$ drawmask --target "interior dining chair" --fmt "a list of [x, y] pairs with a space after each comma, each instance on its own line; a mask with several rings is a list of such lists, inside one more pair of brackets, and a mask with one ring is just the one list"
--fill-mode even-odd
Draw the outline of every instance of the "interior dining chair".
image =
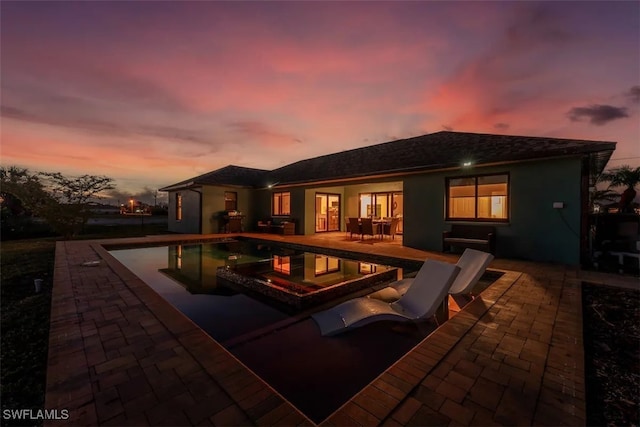
[[[373, 237], [377, 234], [374, 230], [374, 226], [373, 221], [371, 218], [362, 218], [361, 221], [361, 228], [360, 230], [361, 234], [361, 238], [363, 238], [365, 234], [366, 235], [370, 235]], [[376, 227], [377, 229], [377, 225], [376, 223]]]
[[392, 237], [392, 239], [395, 239], [395, 235], [397, 232], [397, 230], [399, 222], [399, 218], [392, 218], [390, 223], [388, 224], [384, 224], [383, 227], [383, 235], [387, 235]]
[[353, 217], [349, 217], [348, 220], [348, 230], [350, 233], [350, 237], [353, 238], [353, 233], [358, 234], [362, 236], [362, 233], [360, 224], [358, 218]]

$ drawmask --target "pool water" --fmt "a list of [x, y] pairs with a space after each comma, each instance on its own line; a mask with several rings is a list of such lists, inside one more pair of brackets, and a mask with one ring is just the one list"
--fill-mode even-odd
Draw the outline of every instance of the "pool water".
[[287, 306], [285, 310], [295, 312], [318, 305], [366, 288], [393, 281], [399, 279], [399, 269], [392, 267], [347, 259], [305, 251], [302, 253], [284, 256], [274, 255], [269, 259], [226, 266], [217, 270], [217, 276], [230, 286], [235, 286], [243, 290], [252, 291], [273, 302], [281, 303]]
[[[301, 308], [285, 304], [277, 298], [219, 277], [219, 271], [233, 271], [252, 283], [268, 283], [286, 294], [303, 298], [336, 286], [380, 274], [411, 276], [420, 267], [419, 263], [388, 265], [327, 255], [308, 248], [294, 248], [245, 240], [213, 243], [115, 250], [109, 252], [170, 303], [187, 316], [314, 422], [320, 423], [438, 327], [432, 322], [408, 323], [376, 322], [334, 337], [323, 337], [310, 314], [354, 295], [336, 295], [337, 300]], [[481, 286], [486, 287], [498, 277], [482, 277]], [[359, 295], [369, 292], [366, 286], [355, 293]]]
[[[393, 267], [331, 256], [307, 251], [243, 240], [235, 240], [222, 242], [110, 250], [111, 254], [169, 302], [191, 319], [216, 340], [222, 343], [232, 339], [237, 340], [244, 335], [284, 321], [311, 305], [288, 304], [280, 298], [275, 298], [252, 287], [240, 286], [218, 277], [218, 269], [227, 269], [254, 281], [258, 286], [271, 285], [296, 298], [313, 296], [324, 290], [335, 290], [342, 283], [349, 284], [358, 279], [375, 278], [382, 273], [388, 274], [387, 281], [395, 279], [399, 270]], [[346, 293], [336, 291], [328, 296], [340, 296]], [[350, 292], [355, 292], [359, 288], [351, 285]], [[371, 283], [364, 281], [363, 287]], [[327, 302], [326, 298], [318, 302]]]

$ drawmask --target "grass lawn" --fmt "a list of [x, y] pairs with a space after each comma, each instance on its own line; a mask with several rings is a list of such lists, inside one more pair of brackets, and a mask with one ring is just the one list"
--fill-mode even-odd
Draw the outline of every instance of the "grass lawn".
[[[53, 278], [55, 239], [4, 241], [1, 246], [1, 286], [0, 290], [1, 332], [1, 383], [2, 409], [31, 409], [36, 410], [44, 408], [51, 294], [51, 286]], [[41, 292], [35, 294], [34, 281], [37, 277], [44, 280]], [[34, 424], [32, 421], [22, 425]]]
[[139, 223], [123, 225], [89, 225], [85, 226], [84, 231], [81, 236], [77, 237], [80, 239], [95, 239], [110, 238], [133, 237], [140, 237], [148, 235], [165, 234], [167, 233], [167, 224], [145, 224], [141, 227]]
[[[0, 385], [1, 409], [44, 409], [44, 404], [48, 350], [49, 324], [56, 238], [48, 238], [3, 241], [0, 245], [0, 292], [1, 338], [0, 356], [2, 362], [0, 367], [1, 381]], [[115, 226], [87, 226], [80, 239], [131, 237], [167, 233], [165, 224], [149, 224], [141, 228], [138, 224]], [[34, 278], [44, 280], [41, 292], [35, 293]], [[35, 421], [8, 421], [13, 425], [34, 425]], [[2, 425], [9, 425], [7, 420], [2, 419]]]

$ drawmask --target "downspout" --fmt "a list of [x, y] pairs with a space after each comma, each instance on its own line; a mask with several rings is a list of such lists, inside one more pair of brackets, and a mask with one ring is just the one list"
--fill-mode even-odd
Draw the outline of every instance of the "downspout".
[[196, 192], [199, 196], [199, 211], [198, 230], [198, 234], [202, 234], [202, 217], [203, 219], [202, 211], [203, 207], [202, 206], [202, 200], [203, 194], [202, 196], [202, 191], [195, 190], [192, 188], [188, 188], [189, 192], [190, 191]]

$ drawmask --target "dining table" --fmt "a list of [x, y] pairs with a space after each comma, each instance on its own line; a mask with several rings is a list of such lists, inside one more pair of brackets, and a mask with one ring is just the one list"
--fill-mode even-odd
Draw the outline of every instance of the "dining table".
[[[384, 225], [390, 225], [391, 223], [391, 219], [372, 219], [372, 223], [374, 227], [374, 230], [377, 231], [377, 235], [383, 240]], [[359, 218], [359, 222], [361, 223], [361, 218]]]

